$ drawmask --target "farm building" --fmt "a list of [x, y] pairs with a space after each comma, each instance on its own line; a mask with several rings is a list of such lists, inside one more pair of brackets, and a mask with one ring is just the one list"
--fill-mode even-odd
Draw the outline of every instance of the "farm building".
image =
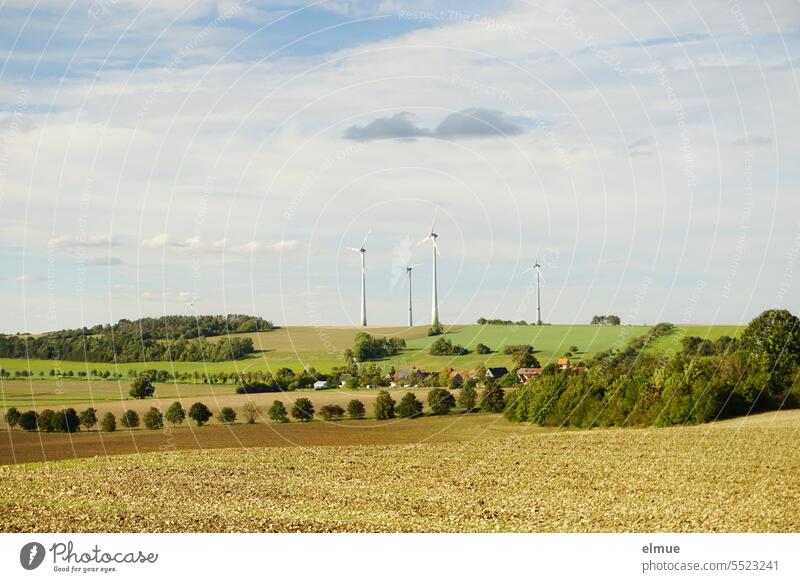
[[509, 370], [505, 367], [491, 367], [486, 369], [486, 377], [496, 379], [498, 379], [508, 374]]
[[328, 389], [328, 385], [326, 381], [319, 380], [314, 382], [313, 387], [314, 390], [323, 390]]
[[520, 368], [517, 372], [517, 377], [520, 382], [524, 383], [532, 379], [532, 378], [540, 376], [543, 370], [539, 367], [534, 368]]
[[570, 362], [569, 358], [563, 357], [565, 358], [560, 358], [558, 361], [558, 365], [561, 370], [564, 370], [569, 368], [570, 366]]

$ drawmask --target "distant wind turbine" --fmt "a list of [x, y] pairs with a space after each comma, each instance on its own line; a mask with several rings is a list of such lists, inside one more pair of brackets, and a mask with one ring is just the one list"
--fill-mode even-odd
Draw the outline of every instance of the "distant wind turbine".
[[434, 326], [439, 323], [438, 310], [437, 274], [437, 255], [440, 255], [436, 240], [438, 235], [434, 230], [436, 213], [434, 211], [434, 215], [430, 233], [418, 243], [418, 246], [430, 240], [432, 244], [433, 277], [432, 286], [432, 321], [431, 325]]
[[522, 272], [524, 273], [532, 272], [536, 272], [537, 291], [537, 325], [542, 325], [541, 312], [540, 280], [542, 279], [541, 274], [541, 265], [539, 264], [537, 259], [534, 265]]
[[366, 250], [365, 245], [368, 237], [371, 231], [368, 232], [364, 239], [360, 248], [346, 247], [347, 250], [349, 250], [360, 253], [361, 263], [361, 317], [360, 326], [367, 326], [366, 308], [366, 280], [365, 257]]
[[406, 269], [408, 280], [408, 326], [413, 327], [412, 297], [412, 272], [413, 268], [420, 266], [420, 264], [415, 264], [406, 267]]

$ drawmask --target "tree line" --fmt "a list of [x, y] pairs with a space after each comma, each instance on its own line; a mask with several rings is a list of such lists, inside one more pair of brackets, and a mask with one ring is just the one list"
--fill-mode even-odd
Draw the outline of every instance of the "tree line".
[[204, 338], [253, 331], [266, 331], [274, 329], [272, 323], [261, 318], [237, 314], [202, 316], [165, 316], [157, 318], [147, 318], [131, 321], [124, 319], [113, 325], [103, 325], [51, 332], [35, 336], [22, 334], [10, 335], [0, 335], [0, 357], [93, 362], [193, 361], [226, 361], [239, 359], [254, 351], [252, 339], [244, 337], [223, 337], [219, 341], [209, 342]]
[[651, 353], [644, 349], [652, 339], [670, 332], [672, 327], [666, 323], [656, 326], [644, 338], [637, 338], [622, 350], [611, 350], [597, 356], [586, 372], [576, 373], [568, 370], [543, 375], [516, 390], [505, 413], [512, 420], [533, 422], [540, 425], [589, 427], [599, 426], [648, 425], [664, 426], [703, 422], [761, 411], [798, 407], [800, 403], [800, 320], [786, 310], [768, 310], [751, 321], [739, 340], [724, 337], [712, 342], [692, 337], [682, 340], [682, 349], [675, 354]]

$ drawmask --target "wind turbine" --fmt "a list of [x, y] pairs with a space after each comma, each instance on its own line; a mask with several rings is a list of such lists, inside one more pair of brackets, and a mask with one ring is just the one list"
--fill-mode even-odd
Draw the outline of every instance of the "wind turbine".
[[534, 265], [523, 272], [523, 274], [532, 271], [536, 273], [537, 289], [537, 325], [542, 325], [541, 312], [541, 300], [540, 289], [541, 269], [541, 265], [539, 264], [537, 259]]
[[361, 317], [360, 326], [367, 326], [366, 309], [366, 280], [365, 257], [366, 250], [365, 245], [368, 237], [371, 231], [368, 232], [364, 239], [360, 248], [346, 247], [347, 250], [349, 250], [360, 253], [361, 265], [361, 271], [362, 275], [361, 280]]
[[413, 264], [415, 265], [406, 266], [406, 270], [408, 279], [408, 326], [413, 328], [412, 298], [412, 288], [411, 284], [412, 280], [412, 272], [413, 268], [420, 266], [420, 264]]
[[436, 241], [438, 234], [434, 232], [435, 218], [435, 211], [430, 233], [418, 243], [418, 246], [430, 240], [432, 244], [433, 277], [432, 286], [432, 321], [431, 325], [434, 326], [439, 323], [438, 312], [437, 274], [437, 255], [439, 255], [438, 246]]

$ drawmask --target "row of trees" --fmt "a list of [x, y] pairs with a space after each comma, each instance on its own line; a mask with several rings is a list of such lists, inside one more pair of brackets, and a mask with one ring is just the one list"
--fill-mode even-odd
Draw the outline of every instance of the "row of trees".
[[[18, 427], [27, 431], [56, 432], [78, 432], [82, 426], [87, 431], [97, 426], [102, 432], [113, 432], [117, 430], [117, 417], [109, 411], [98, 419], [97, 410], [91, 407], [78, 413], [73, 407], [57, 411], [46, 409], [38, 413], [33, 410], [22, 412], [13, 407], [6, 410], [5, 419], [10, 427]], [[502, 412], [506, 404], [506, 393], [497, 383], [489, 382], [480, 398], [473, 382], [469, 382], [460, 390], [457, 398], [449, 389], [435, 388], [428, 393], [427, 403], [433, 415], [445, 415], [458, 407], [469, 413], [479, 410], [490, 412]], [[271, 421], [280, 423], [289, 422], [289, 415], [301, 422], [311, 421], [317, 415], [328, 422], [348, 417], [353, 420], [363, 419], [366, 415], [366, 405], [359, 399], [352, 399], [345, 408], [337, 404], [325, 404], [317, 411], [309, 398], [302, 397], [295, 400], [288, 410], [282, 401], [276, 399], [266, 412]], [[204, 425], [214, 416], [208, 406], [201, 402], [193, 403], [187, 412], [179, 401], [175, 401], [163, 413], [158, 407], [152, 407], [140, 417], [139, 413], [131, 409], [126, 410], [119, 416], [119, 422], [122, 427], [129, 429], [137, 428], [141, 425], [150, 430], [161, 430], [167, 422], [174, 426], [180, 425], [188, 418], [194, 421], [198, 427]], [[387, 391], [383, 390], [378, 393], [374, 405], [374, 416], [378, 421], [396, 418], [415, 418], [423, 415], [423, 404], [413, 392], [407, 392], [397, 403]], [[249, 401], [242, 408], [243, 417], [247, 423], [253, 424], [262, 414], [261, 408]], [[232, 407], [222, 407], [217, 416], [222, 423], [234, 423], [239, 416]]]
[[[649, 341], [640, 337], [618, 353], [606, 353], [598, 357], [588, 371], [580, 373], [566, 372], [546, 375], [527, 384], [515, 392], [506, 411], [509, 419], [553, 426], [570, 425], [576, 426], [669, 425], [703, 422], [760, 411], [800, 406], [800, 386], [796, 383], [800, 373], [800, 320], [786, 310], [769, 310], [756, 317], [748, 326], [739, 340], [721, 339], [708, 345], [692, 340], [684, 341], [684, 349], [674, 355], [650, 353], [642, 349]], [[670, 327], [662, 325], [653, 329], [647, 337], [663, 335]]]
[[613, 315], [594, 315], [591, 321], [591, 325], [609, 325], [616, 326], [621, 324], [621, 320], [619, 316]]
[[[97, 426], [104, 432], [114, 432], [117, 428], [117, 417], [109, 411], [99, 419], [96, 408], [90, 407], [79, 413], [72, 407], [57, 411], [46, 409], [39, 412], [32, 410], [21, 412], [13, 406], [5, 412], [5, 421], [12, 428], [18, 426], [25, 431], [56, 432], [65, 432], [70, 433], [79, 431], [81, 426], [88, 431]], [[202, 426], [212, 418], [213, 414], [206, 404], [199, 402], [194, 403], [187, 412], [177, 400], [163, 413], [157, 407], [152, 407], [141, 416], [133, 409], [125, 410], [119, 418], [120, 423], [123, 427], [131, 429], [139, 427], [142, 422], [147, 429], [163, 429], [165, 420], [174, 426], [183, 423], [187, 417], [195, 421], [198, 426]], [[236, 420], [237, 414], [231, 407], [223, 407], [218, 414], [222, 422], [231, 423]], [[249, 410], [246, 404], [244, 413], [248, 415]]]

